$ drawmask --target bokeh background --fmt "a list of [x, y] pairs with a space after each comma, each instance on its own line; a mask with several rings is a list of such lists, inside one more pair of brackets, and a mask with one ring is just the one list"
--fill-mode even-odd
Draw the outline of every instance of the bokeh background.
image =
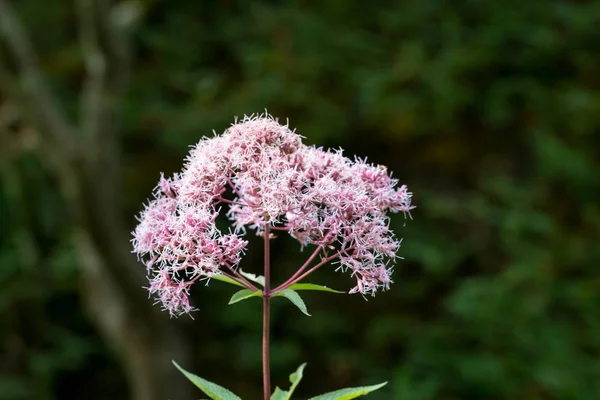
[[[225, 386], [247, 400], [261, 397], [259, 300], [227, 306], [232, 287], [215, 282], [194, 292], [195, 318], [170, 319], [151, 304], [144, 289], [144, 267], [130, 254], [129, 231], [161, 173], [178, 172], [190, 146], [204, 136], [225, 130], [235, 117], [267, 110], [305, 135], [305, 143], [337, 148], [387, 166], [414, 194], [413, 220], [395, 215], [392, 228], [404, 239], [391, 290], [365, 302], [362, 297], [311, 292], [304, 297], [312, 317], [306, 317], [285, 301], [274, 301], [272, 360], [274, 385], [286, 386], [289, 373], [306, 360], [305, 378], [297, 392], [300, 399], [341, 387], [389, 381], [388, 386], [368, 398], [406, 400], [457, 399], [591, 400], [600, 396], [600, 1], [542, 1], [410, 0], [361, 2], [340, 0], [304, 1], [80, 0], [74, 1], [0, 0], [0, 400], [86, 399], [184, 400], [202, 397], [169, 363], [173, 357], [189, 370]], [[284, 279], [307, 255], [283, 237], [274, 247], [274, 280]], [[345, 291], [353, 280], [326, 267], [310, 280]], [[241, 263], [245, 270], [260, 272], [260, 246]]]

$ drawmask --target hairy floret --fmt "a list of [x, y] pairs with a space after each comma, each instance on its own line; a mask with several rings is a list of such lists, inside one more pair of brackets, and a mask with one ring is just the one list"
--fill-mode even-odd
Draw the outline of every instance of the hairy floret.
[[[386, 167], [370, 165], [360, 159], [350, 160], [339, 151], [330, 151], [302, 144], [302, 137], [269, 116], [248, 116], [235, 123], [220, 136], [202, 139], [190, 152], [182, 172], [168, 179], [162, 176], [154, 192], [155, 198], [143, 210], [133, 236], [134, 251], [146, 264], [150, 277], [149, 291], [174, 315], [190, 311], [189, 288], [195, 281], [237, 269], [247, 245], [242, 236], [249, 230], [261, 235], [267, 225], [273, 230], [286, 232], [299, 241], [302, 247], [310, 245], [319, 246], [341, 270], [350, 272], [357, 282], [349, 293], [374, 294], [377, 290], [390, 288], [392, 268], [400, 243], [389, 228], [388, 212], [411, 212], [411, 193], [389, 174]], [[233, 229], [225, 234], [217, 228], [216, 220], [221, 210], [225, 209]]]

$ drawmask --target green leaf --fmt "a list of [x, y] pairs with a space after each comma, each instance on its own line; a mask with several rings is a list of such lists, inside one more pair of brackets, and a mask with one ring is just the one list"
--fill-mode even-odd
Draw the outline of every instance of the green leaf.
[[276, 387], [274, 392], [273, 393], [270, 398], [270, 400], [284, 400], [289, 399], [289, 392], [281, 390], [279, 387]]
[[291, 396], [301, 380], [303, 376], [303, 370], [307, 364], [303, 362], [294, 373], [290, 374], [289, 378], [291, 383], [290, 391], [284, 391], [277, 387], [271, 397], [271, 400], [290, 400]]
[[246, 287], [243, 284], [236, 280], [224, 275], [220, 274], [216, 275], [214, 275], [210, 278], [216, 280], [231, 284], [242, 287]]
[[228, 390], [218, 385], [208, 381], [193, 374], [185, 370], [181, 367], [174, 361], [171, 362], [195, 385], [199, 388], [207, 395], [213, 400], [240, 400], [242, 399]]
[[251, 281], [259, 284], [264, 287], [265, 285], [265, 280], [264, 276], [254, 274], [245, 272], [240, 269], [239, 273], [247, 279]]
[[248, 289], [242, 289], [234, 294], [231, 298], [228, 304], [230, 305], [249, 298], [254, 297], [261, 296], [262, 294], [263, 293], [259, 290], [257, 291], [253, 291]]
[[294, 290], [303, 290], [322, 291], [334, 293], [347, 293], [345, 292], [332, 289], [325, 286], [308, 283], [298, 283], [290, 286], [287, 288]]
[[306, 363], [301, 364], [296, 371], [290, 375], [289, 380], [290, 378], [291, 386], [289, 392], [289, 394], [286, 400], [289, 400], [294, 391], [302, 379], [303, 377], [303, 371], [306, 365]]
[[356, 398], [364, 395], [381, 388], [387, 384], [387, 381], [377, 385], [358, 387], [341, 389], [339, 390], [323, 394], [309, 399], [310, 400], [348, 400]]
[[275, 293], [275, 296], [281, 296], [285, 297], [290, 300], [293, 304], [297, 306], [305, 315], [310, 316], [310, 315], [307, 310], [306, 306], [304, 302], [298, 293], [293, 290], [289, 289], [288, 289], [283, 290], [283, 291]]

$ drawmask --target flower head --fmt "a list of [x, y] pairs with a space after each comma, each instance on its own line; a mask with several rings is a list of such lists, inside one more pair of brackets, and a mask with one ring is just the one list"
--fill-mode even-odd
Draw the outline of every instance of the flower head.
[[[411, 193], [388, 174], [386, 167], [370, 165], [359, 159], [351, 160], [343, 156], [341, 151], [329, 151], [303, 144], [301, 136], [268, 116], [247, 117], [231, 126], [223, 135], [202, 139], [189, 154], [183, 171], [169, 179], [162, 177], [154, 192], [155, 198], [146, 207], [139, 218], [140, 222], [133, 234], [134, 251], [145, 262], [151, 277], [150, 291], [173, 314], [190, 311], [188, 291], [193, 282], [227, 271], [235, 271], [248, 243], [241, 237], [249, 230], [261, 234], [267, 225], [274, 230], [287, 232], [304, 246], [317, 245], [342, 271], [349, 271], [356, 280], [356, 285], [349, 293], [373, 294], [379, 289], [387, 289], [391, 281], [391, 268], [400, 244], [389, 228], [388, 212], [410, 212]], [[215, 221], [223, 207], [233, 226], [233, 231], [223, 233], [217, 227]]]

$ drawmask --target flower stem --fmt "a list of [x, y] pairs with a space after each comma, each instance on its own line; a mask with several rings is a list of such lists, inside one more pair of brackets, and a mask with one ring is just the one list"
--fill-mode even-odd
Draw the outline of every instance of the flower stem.
[[259, 289], [249, 281], [234, 268], [227, 263], [223, 264], [231, 271], [235, 278], [239, 280], [241, 284], [245, 285], [246, 288], [251, 290], [254, 291], [258, 291]]
[[305, 263], [285, 282], [278, 287], [275, 291], [281, 290], [281, 288], [286, 288], [295, 282], [295, 280], [310, 264], [323, 249], [323, 245], [319, 245]]
[[270, 288], [270, 234], [269, 225], [266, 223], [264, 233], [264, 274], [265, 282], [263, 294], [263, 333], [262, 348], [263, 370], [263, 382], [264, 400], [269, 400], [271, 391], [270, 372], [270, 299], [271, 295]]
[[282, 291], [286, 289], [293, 284], [299, 282], [306, 277], [324, 265], [338, 257], [339, 257], [339, 254], [334, 254], [334, 255], [324, 258], [317, 264], [307, 271], [301, 275], [287, 281], [275, 289], [274, 292]]

